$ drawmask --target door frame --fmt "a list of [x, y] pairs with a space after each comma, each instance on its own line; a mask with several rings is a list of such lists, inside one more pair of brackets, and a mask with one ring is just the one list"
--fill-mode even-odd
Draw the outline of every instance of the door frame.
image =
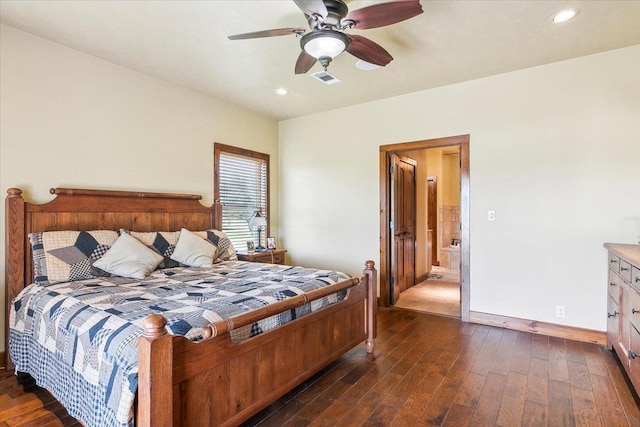
[[390, 225], [390, 186], [388, 175], [390, 164], [390, 153], [395, 153], [401, 151], [459, 146], [460, 150], [460, 212], [461, 234], [461, 272], [460, 276], [461, 284], [461, 320], [466, 322], [470, 321], [470, 206], [469, 201], [470, 179], [469, 150], [470, 134], [410, 142], [384, 145], [380, 146], [380, 249], [379, 272], [380, 276], [379, 285], [379, 305], [388, 307], [390, 290], [389, 275], [391, 270], [390, 259], [391, 250]]

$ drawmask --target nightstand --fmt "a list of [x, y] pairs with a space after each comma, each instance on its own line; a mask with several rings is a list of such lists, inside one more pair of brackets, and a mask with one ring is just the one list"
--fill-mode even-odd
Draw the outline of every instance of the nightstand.
[[238, 260], [243, 261], [264, 263], [279, 264], [284, 264], [285, 258], [285, 253], [288, 251], [284, 249], [275, 249], [261, 252], [257, 252], [237, 251]]

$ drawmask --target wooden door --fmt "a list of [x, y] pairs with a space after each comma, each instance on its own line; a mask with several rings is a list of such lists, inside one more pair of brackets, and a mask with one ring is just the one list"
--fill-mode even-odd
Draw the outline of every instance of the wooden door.
[[401, 292], [415, 284], [415, 218], [416, 214], [415, 175], [416, 162], [411, 159], [391, 154], [390, 162], [391, 196], [391, 235], [392, 243], [391, 260], [392, 284], [390, 295], [390, 303], [395, 304]]
[[438, 237], [437, 202], [437, 176], [430, 176], [428, 179], [427, 208], [427, 213], [428, 223], [427, 228], [432, 231], [433, 240], [432, 241], [430, 265], [439, 266], [438, 255]]

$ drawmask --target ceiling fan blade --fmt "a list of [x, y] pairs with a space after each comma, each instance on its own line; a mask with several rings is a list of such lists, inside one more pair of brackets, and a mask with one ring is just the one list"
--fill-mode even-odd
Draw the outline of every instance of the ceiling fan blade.
[[308, 54], [303, 50], [300, 54], [297, 60], [295, 68], [295, 74], [303, 74], [310, 70], [316, 62], [316, 58]]
[[353, 21], [356, 29], [365, 29], [381, 27], [399, 22], [417, 16], [423, 12], [420, 2], [416, 0], [407, 0], [405, 1], [400, 1], [384, 3], [361, 8], [351, 12], [343, 19]]
[[352, 55], [360, 59], [369, 63], [381, 66], [385, 66], [393, 60], [393, 57], [381, 46], [367, 38], [357, 35], [351, 35], [347, 35], [351, 40], [346, 50]]
[[247, 39], [280, 36], [295, 34], [303, 34], [306, 30], [302, 28], [282, 28], [280, 29], [276, 29], [266, 30], [248, 33], [238, 34], [229, 36], [227, 37], [231, 40]]
[[326, 6], [322, 0], [294, 0], [295, 3], [305, 14], [310, 16], [317, 15], [324, 17], [326, 17], [328, 13]]

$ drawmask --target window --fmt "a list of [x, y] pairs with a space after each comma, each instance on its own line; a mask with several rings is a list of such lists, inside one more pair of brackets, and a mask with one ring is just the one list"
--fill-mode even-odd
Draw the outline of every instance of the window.
[[[269, 179], [269, 155], [222, 144], [214, 143], [214, 150], [214, 196], [222, 205], [222, 230], [228, 235], [236, 250], [246, 249], [246, 241], [253, 241], [258, 243], [258, 232], [249, 230], [248, 220], [257, 212], [266, 217], [268, 224], [269, 218], [268, 201]], [[266, 230], [262, 231], [260, 244], [265, 247], [268, 234], [268, 225]]]

